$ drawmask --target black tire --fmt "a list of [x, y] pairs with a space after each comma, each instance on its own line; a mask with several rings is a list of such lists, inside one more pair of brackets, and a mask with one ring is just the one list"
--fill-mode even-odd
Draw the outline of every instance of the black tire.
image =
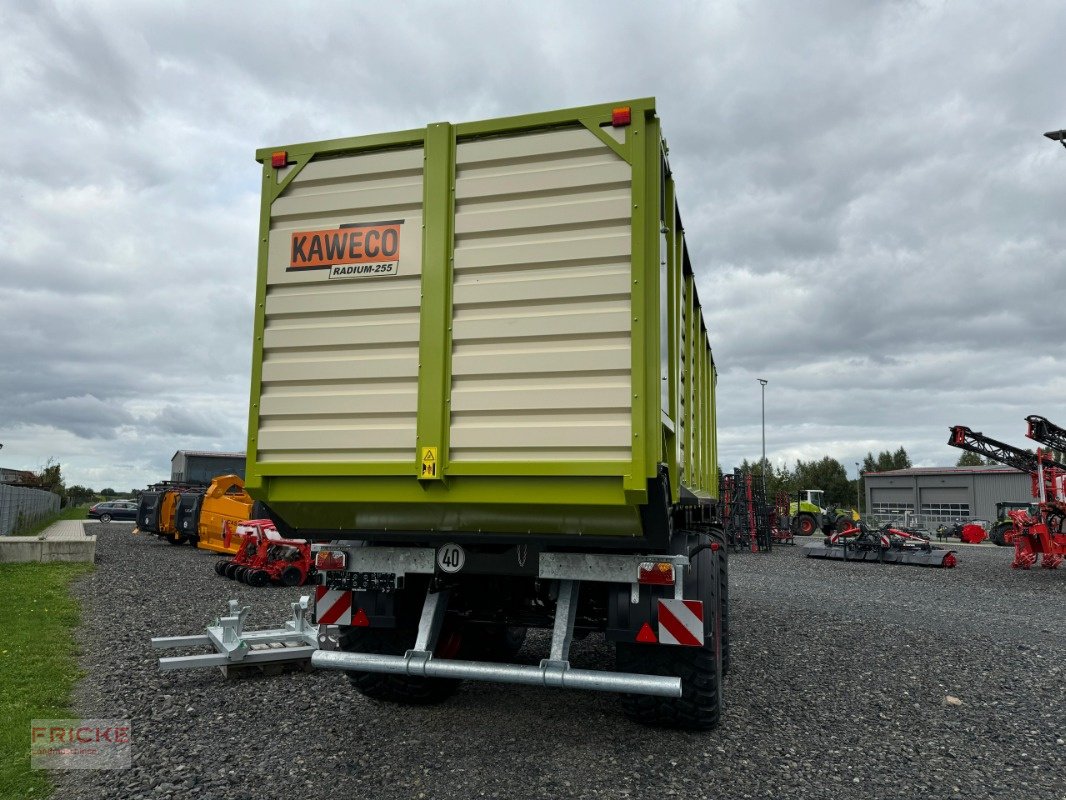
[[222, 560], [215, 562], [214, 569], [216, 574], [220, 576], [224, 576], [225, 572], [224, 572], [227, 562]]
[[99, 521], [106, 524], [111, 522], [112, 518], [110, 514], [104, 514], [100, 515]]
[[[454, 680], [414, 677], [394, 674], [348, 671], [347, 675], [350, 682], [363, 696], [379, 701], [413, 705], [429, 705], [442, 702], [452, 695], [458, 688], [460, 681]], [[390, 655], [402, 655], [414, 646], [416, 631], [412, 629], [374, 629], [354, 627], [342, 629], [339, 645], [343, 650]]]
[[643, 674], [676, 676], [682, 679], [682, 698], [668, 698], [643, 695], [622, 695], [622, 705], [626, 716], [635, 721], [646, 725], [704, 731], [714, 729], [720, 721], [721, 705], [719, 663], [713, 642], [701, 647], [688, 647], [620, 642], [616, 645], [616, 663], [620, 671]]
[[280, 582], [286, 586], [298, 586], [302, 584], [304, 579], [304, 575], [298, 567], [292, 566], [288, 566], [280, 573]]
[[517, 626], [469, 626], [463, 632], [462, 648], [459, 657], [464, 660], [510, 662], [517, 656], [525, 641], [528, 628]]
[[246, 577], [246, 583], [251, 586], [259, 588], [267, 585], [270, 581], [269, 574], [264, 570], [258, 569], [248, 571]]
[[[685, 571], [685, 597], [702, 599], [707, 621], [704, 646], [694, 647], [617, 642], [616, 647], [616, 663], [619, 671], [643, 674], [681, 677], [682, 695], [679, 699], [641, 695], [621, 695], [623, 711], [630, 719], [646, 725], [704, 731], [711, 730], [719, 724], [722, 710], [721, 678], [722, 667], [720, 639], [722, 631], [720, 593], [722, 583], [721, 548], [717, 553], [704, 548], [692, 560], [692, 568]], [[710, 542], [710, 537], [690, 535], [676, 537], [689, 552], [698, 545]]]
[[1005, 534], [1009, 531], [1013, 529], [1013, 524], [1001, 524], [994, 526], [990, 532], [989, 538], [996, 546], [1007, 546], [1007, 543], [1005, 539]]
[[236, 580], [236, 571], [239, 565], [231, 560], [226, 562], [223, 573], [224, 577], [232, 580]]
[[721, 547], [719, 551], [719, 599], [721, 619], [721, 648], [722, 676], [728, 675], [730, 666], [729, 615], [728, 557], [728, 549], [725, 545], [725, 533], [719, 529], [712, 529], [711, 534], [712, 538], [717, 539]]
[[234, 571], [234, 577], [238, 582], [245, 583], [246, 581], [246, 576], [250, 568], [242, 565], [238, 565]]

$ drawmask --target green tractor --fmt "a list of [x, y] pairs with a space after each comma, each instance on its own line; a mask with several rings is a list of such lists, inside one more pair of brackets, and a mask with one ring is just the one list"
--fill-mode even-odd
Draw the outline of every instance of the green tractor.
[[827, 535], [835, 530], [844, 530], [859, 520], [859, 513], [851, 509], [840, 509], [825, 505], [825, 490], [803, 490], [798, 501], [793, 501], [789, 508], [789, 516], [793, 523], [795, 535], [809, 536], [821, 531]]
[[1039, 509], [1036, 503], [1023, 501], [1005, 501], [996, 503], [996, 518], [989, 532], [989, 540], [1000, 546], [1006, 546], [1005, 534], [1013, 529], [1013, 522], [1007, 513], [1012, 510], [1026, 510], [1030, 516], [1039, 517]]

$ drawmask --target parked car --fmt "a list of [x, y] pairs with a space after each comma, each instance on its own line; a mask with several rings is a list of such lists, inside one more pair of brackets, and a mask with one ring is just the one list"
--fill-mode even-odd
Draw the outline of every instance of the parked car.
[[109, 501], [95, 504], [88, 510], [88, 518], [97, 519], [102, 522], [107, 523], [113, 520], [135, 520], [137, 516], [137, 503], [130, 501]]

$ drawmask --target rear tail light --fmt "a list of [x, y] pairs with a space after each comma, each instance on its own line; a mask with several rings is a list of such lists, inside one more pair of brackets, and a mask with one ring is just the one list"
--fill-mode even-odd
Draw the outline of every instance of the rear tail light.
[[639, 565], [638, 576], [638, 583], [649, 585], [673, 585], [675, 581], [674, 566], [669, 562], [644, 562]]
[[316, 568], [320, 571], [340, 571], [345, 569], [346, 565], [346, 553], [342, 551], [323, 550], [317, 552], [315, 562]]
[[287, 165], [288, 161], [287, 151], [280, 151], [272, 153], [271, 159], [273, 168], [282, 168]]
[[631, 107], [627, 106], [623, 107], [615, 108], [612, 111], [612, 126], [617, 127], [628, 126], [631, 122]]

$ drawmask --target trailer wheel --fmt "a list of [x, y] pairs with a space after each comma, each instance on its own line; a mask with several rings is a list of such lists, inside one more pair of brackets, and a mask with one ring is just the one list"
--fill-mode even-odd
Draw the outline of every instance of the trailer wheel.
[[[679, 699], [641, 695], [621, 695], [623, 711], [630, 719], [646, 725], [706, 731], [718, 726], [722, 710], [721, 677], [723, 668], [721, 639], [724, 628], [721, 589], [723, 580], [722, 547], [716, 552], [704, 547], [693, 560], [692, 568], [685, 571], [685, 597], [702, 599], [705, 611], [712, 621], [703, 646], [697, 647], [621, 642], [616, 643], [616, 663], [619, 671], [653, 675], [675, 676], [681, 678], [682, 695]], [[682, 544], [691, 552], [694, 547], [706, 543], [709, 537], [705, 535], [694, 536], [689, 533], [687, 543]]]
[[718, 726], [721, 710], [719, 667], [716, 650], [713, 642], [701, 647], [687, 647], [663, 645], [652, 645], [618, 642], [615, 661], [620, 671], [642, 674], [676, 676], [682, 679], [682, 698], [668, 698], [643, 695], [622, 695], [623, 712], [632, 720], [646, 725], [707, 731]]
[[266, 586], [270, 580], [268, 573], [264, 570], [258, 569], [256, 570], [252, 570], [248, 573], [246, 582], [251, 586], [256, 587], [261, 587]]
[[239, 565], [231, 560], [224, 563], [223, 574], [227, 579], [236, 580], [236, 571]]
[[719, 601], [721, 612], [721, 648], [722, 676], [728, 675], [730, 664], [729, 619], [728, 555], [725, 532], [716, 528], [712, 528], [710, 533], [711, 537], [717, 540], [721, 546], [718, 562], [719, 567]]
[[[347, 675], [350, 682], [363, 696], [379, 701], [413, 705], [428, 705], [442, 702], [452, 695], [461, 683], [457, 680], [415, 677], [395, 674], [349, 671]], [[416, 635], [415, 629], [372, 629], [356, 627], [342, 628], [339, 644], [342, 650], [388, 655], [402, 655], [414, 647]]]

